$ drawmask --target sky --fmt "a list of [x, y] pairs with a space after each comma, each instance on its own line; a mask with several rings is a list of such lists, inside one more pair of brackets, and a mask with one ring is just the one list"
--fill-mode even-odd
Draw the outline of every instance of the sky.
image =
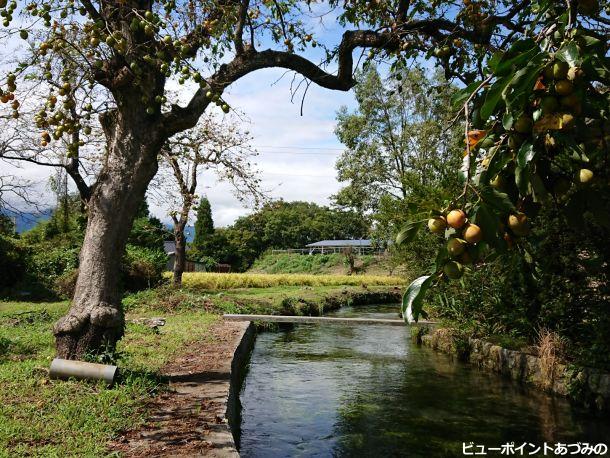
[[[310, 201], [325, 205], [330, 203], [329, 197], [340, 189], [334, 165], [343, 148], [334, 135], [336, 111], [343, 105], [355, 108], [354, 92], [331, 91], [312, 84], [308, 90], [301, 116], [301, 96], [291, 102], [291, 90], [292, 74], [280, 69], [264, 69], [250, 74], [230, 86], [223, 95], [224, 99], [241, 114], [246, 122], [244, 129], [249, 131], [253, 138], [251, 144], [258, 153], [254, 165], [260, 172], [261, 186], [271, 198], [282, 198], [289, 201], [298, 200]], [[228, 184], [217, 181], [214, 175], [206, 173], [201, 176], [198, 194], [207, 196], [211, 203], [215, 225], [219, 227], [230, 225], [239, 217], [252, 211], [236, 198]], [[3, 174], [16, 174], [33, 182], [40, 196], [37, 200], [43, 206], [54, 204], [54, 198], [47, 185], [48, 179], [53, 172], [50, 168], [24, 163], [18, 169], [1, 162], [0, 167]], [[332, 15], [322, 23], [317, 21], [310, 24], [318, 40], [330, 43], [338, 43], [342, 31]], [[152, 199], [148, 199], [151, 212], [163, 221], [169, 222], [168, 209]], [[321, 53], [310, 50], [304, 55], [317, 62]], [[219, 114], [221, 110], [212, 106]], [[189, 90], [187, 85], [183, 91]]]
[[[336, 179], [335, 162], [344, 148], [334, 134], [336, 112], [341, 105], [355, 106], [353, 93], [337, 92], [311, 85], [308, 91], [301, 116], [300, 98], [291, 103], [290, 83], [292, 78], [289, 74], [277, 81], [285, 72], [277, 69], [268, 69], [253, 73], [235, 83], [222, 97], [232, 106], [244, 113], [249, 120], [248, 129], [253, 138], [252, 144], [257, 151], [256, 164], [261, 173], [262, 187], [274, 198], [311, 201], [326, 205], [331, 195], [337, 192], [340, 186]], [[232, 223], [234, 219], [249, 212], [232, 194], [229, 185], [218, 184], [213, 176], [204, 175], [199, 193], [207, 196], [211, 203], [215, 225], [222, 226]]]

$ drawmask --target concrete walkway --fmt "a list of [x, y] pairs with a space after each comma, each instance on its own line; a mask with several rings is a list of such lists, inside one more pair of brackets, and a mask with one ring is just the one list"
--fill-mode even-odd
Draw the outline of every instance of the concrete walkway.
[[246, 351], [239, 348], [249, 327], [249, 322], [230, 322], [222, 321], [212, 329], [215, 340], [197, 345], [186, 355], [168, 365], [162, 373], [170, 379], [170, 391], [163, 393], [152, 401], [148, 407], [150, 416], [142, 428], [129, 432], [110, 444], [110, 449], [128, 457], [186, 456], [193, 457], [239, 457], [226, 416], [231, 382], [232, 362], [235, 354]]

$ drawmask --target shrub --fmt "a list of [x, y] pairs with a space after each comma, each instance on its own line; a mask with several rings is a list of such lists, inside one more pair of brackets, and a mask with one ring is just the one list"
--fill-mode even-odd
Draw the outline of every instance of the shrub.
[[217, 267], [218, 263], [214, 258], [207, 256], [203, 256], [199, 258], [198, 262], [202, 263], [204, 266], [206, 271], [212, 271]]
[[160, 282], [167, 263], [167, 255], [162, 251], [150, 248], [127, 245], [126, 252], [123, 259], [123, 264], [122, 268], [124, 288], [129, 291], [136, 291], [152, 287]]
[[25, 256], [25, 251], [14, 239], [0, 235], [0, 272], [3, 272], [0, 276], [0, 289], [8, 288], [13, 286], [23, 278], [25, 271], [25, 264], [23, 260]]
[[48, 243], [31, 246], [31, 253], [28, 260], [28, 273], [40, 281], [53, 283], [58, 277], [74, 270], [78, 265], [78, 258], [80, 247], [70, 246], [59, 246]]

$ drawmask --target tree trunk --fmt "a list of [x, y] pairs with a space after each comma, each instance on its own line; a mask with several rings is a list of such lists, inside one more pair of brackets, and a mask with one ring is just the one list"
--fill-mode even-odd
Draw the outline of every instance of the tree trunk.
[[182, 221], [174, 226], [175, 250], [175, 258], [173, 274], [173, 287], [180, 288], [182, 284], [182, 276], [185, 270], [186, 258], [185, 254], [186, 248], [186, 244], [184, 230], [186, 223]]
[[79, 272], [72, 305], [67, 315], [61, 318], [54, 326], [57, 356], [66, 359], [80, 359], [88, 353], [96, 353], [104, 349], [112, 351], [117, 341], [122, 337], [124, 329], [124, 317], [121, 307], [120, 277], [121, 261], [126, 243], [137, 209], [144, 197], [147, 187], [157, 170], [157, 156], [164, 141], [156, 132], [155, 125], [136, 111], [128, 116], [113, 110], [101, 118], [107, 142], [107, 153], [104, 165], [88, 202], [88, 221], [80, 256]]

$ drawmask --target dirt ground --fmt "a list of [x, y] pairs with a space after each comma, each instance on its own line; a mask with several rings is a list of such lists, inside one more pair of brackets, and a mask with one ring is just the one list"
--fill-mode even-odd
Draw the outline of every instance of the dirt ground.
[[215, 340], [193, 344], [186, 354], [164, 367], [162, 373], [170, 379], [170, 390], [162, 393], [147, 405], [149, 416], [147, 422], [142, 428], [127, 432], [109, 445], [110, 450], [127, 457], [186, 456], [193, 457], [198, 456], [221, 457], [238, 456], [231, 435], [225, 416], [227, 399], [230, 383], [231, 363], [234, 352], [248, 323], [242, 322], [227, 322], [221, 321], [211, 329]]

